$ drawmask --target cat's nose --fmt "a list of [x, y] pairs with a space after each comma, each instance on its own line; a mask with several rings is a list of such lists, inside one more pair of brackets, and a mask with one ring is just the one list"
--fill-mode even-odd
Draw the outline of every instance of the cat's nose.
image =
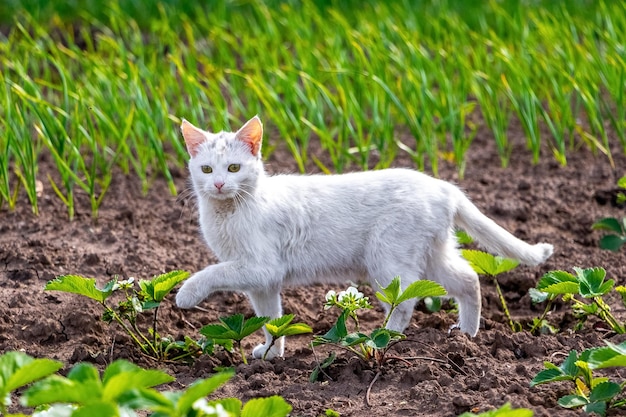
[[216, 182], [214, 182], [214, 186], [219, 190], [217, 191], [221, 191], [221, 190], [224, 185], [224, 182], [220, 181]]

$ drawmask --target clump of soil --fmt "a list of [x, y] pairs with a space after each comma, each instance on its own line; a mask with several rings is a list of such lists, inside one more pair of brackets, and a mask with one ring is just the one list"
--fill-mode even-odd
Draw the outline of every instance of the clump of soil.
[[[54, 358], [66, 362], [66, 370], [79, 361], [91, 361], [102, 367], [116, 358], [129, 358], [144, 367], [160, 367], [178, 378], [174, 390], [212, 373], [215, 366], [229, 365], [228, 356], [202, 357], [192, 364], [158, 364], [140, 355], [120, 329], [101, 323], [98, 304], [78, 296], [42, 290], [47, 281], [61, 274], [72, 273], [95, 277], [101, 285], [114, 276], [145, 278], [174, 269], [197, 271], [215, 260], [199, 236], [196, 209], [188, 188], [186, 170], [173, 170], [181, 196], [172, 198], [164, 181], [157, 179], [147, 196], [142, 196], [138, 179], [116, 174], [96, 222], [92, 221], [86, 196], [79, 196], [76, 219], [68, 223], [65, 208], [48, 186], [40, 200], [40, 217], [33, 216], [24, 195], [15, 213], [0, 208], [0, 297], [5, 305], [0, 312], [0, 352], [22, 350], [33, 356]], [[483, 280], [483, 327], [475, 338], [448, 329], [457, 320], [453, 312], [426, 313], [423, 306], [416, 311], [405, 342], [399, 343], [389, 355], [399, 358], [388, 362], [370, 391], [371, 407], [366, 404], [365, 393], [377, 370], [338, 349], [338, 360], [315, 382], [309, 382], [311, 370], [330, 353], [328, 347], [310, 348], [310, 335], [289, 338], [285, 358], [237, 365], [237, 376], [222, 389], [219, 395], [249, 398], [279, 394], [294, 406], [293, 416], [321, 416], [329, 407], [344, 416], [383, 415], [453, 416], [469, 410], [480, 412], [511, 402], [514, 406], [532, 408], [537, 416], [576, 416], [580, 412], [561, 409], [555, 401], [567, 391], [566, 385], [529, 387], [529, 382], [547, 360], [559, 363], [568, 352], [603, 345], [603, 339], [619, 342], [624, 338], [586, 326], [581, 332], [571, 333], [572, 319], [565, 306], [558, 305], [548, 319], [563, 330], [559, 334], [535, 336], [526, 332], [514, 333], [507, 327], [493, 285]], [[526, 324], [541, 313], [543, 306], [533, 306], [527, 292], [547, 270], [600, 266], [607, 269], [609, 277], [624, 285], [626, 277], [626, 250], [614, 254], [598, 249], [599, 232], [591, 232], [590, 225], [600, 217], [625, 217], [624, 208], [611, 203], [616, 179], [625, 172], [613, 170], [605, 157], [582, 149], [572, 152], [565, 167], [553, 161], [547, 149], [538, 165], [532, 165], [521, 132], [512, 132], [511, 139], [516, 144], [509, 168], [501, 169], [493, 141], [485, 131], [470, 148], [465, 178], [460, 181], [452, 164], [440, 163], [439, 177], [458, 183], [484, 212], [523, 240], [551, 242], [555, 247], [555, 255], [539, 268], [521, 267], [503, 275], [500, 281], [513, 317]], [[172, 296], [161, 310], [161, 332], [179, 338], [187, 334], [197, 339], [199, 327], [236, 312], [254, 314], [244, 295], [218, 292], [201, 304], [204, 311], [176, 309]], [[285, 311], [312, 325], [316, 334], [326, 333], [337, 316], [321, 308], [327, 290], [343, 290], [346, 286], [315, 285], [308, 287], [286, 288], [283, 293]], [[297, 168], [287, 153], [279, 148], [268, 160], [269, 172], [294, 172]], [[378, 306], [361, 319], [366, 326], [374, 327], [382, 322], [383, 310]], [[42, 158], [39, 174], [43, 181], [53, 170], [51, 160]], [[617, 149], [614, 155], [617, 167], [626, 167], [626, 158]], [[257, 334], [243, 343], [248, 351], [262, 338]], [[408, 158], [399, 157], [394, 166], [413, 166]], [[614, 303], [616, 316], [626, 321], [626, 313]], [[375, 302], [371, 289], [361, 285], [361, 289]], [[310, 152], [324, 158], [320, 148]]]

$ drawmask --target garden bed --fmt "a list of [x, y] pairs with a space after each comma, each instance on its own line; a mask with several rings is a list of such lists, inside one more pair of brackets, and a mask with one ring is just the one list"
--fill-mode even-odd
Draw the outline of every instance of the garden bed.
[[[131, 176], [116, 174], [95, 223], [86, 196], [78, 195], [75, 221], [67, 221], [67, 209], [48, 186], [46, 174], [55, 174], [51, 157], [44, 154], [39, 163], [39, 179], [43, 182], [39, 217], [34, 216], [24, 194], [14, 213], [0, 208], [0, 297], [4, 305], [0, 312], [0, 353], [20, 349], [33, 356], [54, 358], [65, 362], [66, 370], [79, 361], [93, 362], [102, 368], [116, 358], [128, 358], [141, 366], [161, 368], [177, 378], [173, 386], [176, 390], [212, 373], [215, 367], [232, 365], [225, 353], [201, 357], [192, 364], [157, 363], [141, 355], [119, 328], [101, 323], [99, 306], [91, 300], [69, 294], [42, 291], [46, 282], [61, 274], [73, 273], [97, 278], [100, 286], [115, 276], [145, 278], [173, 269], [195, 271], [216, 260], [200, 238], [195, 207], [185, 170], [172, 170], [180, 195], [172, 198], [164, 179], [157, 179], [146, 196], [141, 196], [141, 183]], [[376, 371], [347, 352], [337, 350], [338, 358], [315, 383], [308, 381], [312, 370], [330, 351], [327, 347], [311, 349], [309, 334], [288, 339], [285, 358], [268, 361], [252, 360], [248, 366], [235, 361], [237, 375], [218, 393], [243, 399], [280, 394], [293, 406], [293, 416], [319, 416], [331, 408], [343, 416], [388, 415], [454, 416], [469, 410], [483, 411], [508, 403], [535, 410], [535, 416], [580, 415], [560, 408], [555, 401], [569, 390], [564, 384], [530, 388], [529, 383], [547, 360], [560, 364], [569, 351], [604, 345], [603, 339], [621, 343], [625, 338], [595, 327], [591, 321], [580, 332], [572, 333], [574, 320], [568, 309], [558, 303], [548, 320], [562, 330], [558, 334], [534, 336], [527, 332], [513, 333], [507, 325], [491, 281], [482, 278], [484, 324], [475, 339], [448, 328], [456, 321], [455, 313], [429, 313], [421, 306], [415, 313], [405, 341], [396, 345], [390, 355], [406, 359], [389, 361], [371, 390], [369, 407], [364, 397]], [[468, 152], [465, 178], [459, 181], [453, 164], [441, 163], [439, 177], [457, 182], [484, 212], [523, 240], [549, 242], [555, 246], [555, 255], [538, 268], [520, 267], [499, 277], [512, 317], [526, 324], [541, 314], [543, 306], [533, 306], [527, 291], [548, 270], [601, 266], [622, 286], [626, 279], [626, 251], [614, 253], [598, 249], [599, 232], [590, 231], [593, 222], [604, 216], [623, 217], [625, 210], [611, 203], [616, 180], [626, 166], [626, 157], [615, 151], [615, 172], [604, 155], [594, 155], [584, 147], [568, 155], [568, 166], [561, 166], [547, 155], [533, 166], [520, 127], [512, 127], [508, 133], [514, 149], [509, 168], [501, 169], [495, 143], [483, 127]], [[180, 338], [186, 335], [197, 338], [199, 328], [235, 312], [253, 315], [251, 306], [242, 294], [216, 293], [200, 305], [206, 311], [177, 309], [171, 295], [161, 308], [161, 333]], [[324, 334], [336, 320], [336, 313], [322, 309], [327, 290], [343, 290], [347, 285], [284, 288], [284, 312], [296, 314], [296, 320], [312, 325], [315, 334]], [[269, 156], [267, 170], [273, 173], [298, 171], [291, 155], [280, 147]], [[384, 315], [370, 288], [360, 286], [376, 307], [360, 318], [365, 328], [379, 325]], [[608, 299], [617, 317], [625, 321], [626, 312], [618, 307], [618, 299]], [[260, 333], [243, 341], [247, 352], [262, 339]], [[412, 166], [409, 158], [398, 157], [393, 166]], [[626, 372], [612, 370], [612, 375], [624, 381]], [[311, 152], [321, 158], [323, 153], [313, 145]]]

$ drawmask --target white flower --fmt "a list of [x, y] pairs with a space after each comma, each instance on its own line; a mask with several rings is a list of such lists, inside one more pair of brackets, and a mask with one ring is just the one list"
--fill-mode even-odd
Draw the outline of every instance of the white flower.
[[118, 289], [132, 289], [135, 278], [133, 277], [128, 278], [130, 279], [118, 281], [113, 285], [112, 291], [114, 291]]
[[330, 301], [336, 296], [336, 292], [332, 290], [331, 290], [329, 291], [328, 291], [325, 297], [325, 299], [326, 301]]
[[230, 417], [230, 413], [224, 409], [222, 404], [218, 403], [213, 406], [208, 404], [208, 402], [205, 398], [201, 398], [193, 403], [192, 408], [196, 410], [201, 411], [206, 414], [210, 416], [223, 417]]
[[344, 291], [340, 292], [337, 298], [339, 302], [344, 302], [346, 297], [348, 297], [348, 300], [353, 300], [355, 301], [360, 299], [363, 298], [363, 293], [359, 292], [357, 288], [351, 286]]

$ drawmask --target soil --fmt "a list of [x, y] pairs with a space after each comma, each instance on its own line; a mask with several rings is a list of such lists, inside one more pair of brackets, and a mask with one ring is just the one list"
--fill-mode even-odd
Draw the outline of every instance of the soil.
[[[127, 358], [142, 366], [163, 369], [178, 379], [169, 389], [181, 389], [197, 379], [212, 375], [215, 367], [232, 365], [226, 353], [201, 357], [191, 364], [157, 363], [141, 355], [119, 328], [101, 323], [99, 306], [91, 300], [76, 295], [43, 291], [44, 284], [58, 275], [71, 273], [95, 277], [101, 286], [114, 276], [146, 278], [178, 268], [194, 272], [216, 261], [200, 237], [196, 212], [185, 169], [172, 168], [180, 196], [171, 196], [163, 179], [157, 177], [148, 195], [142, 196], [140, 182], [132, 176], [116, 175], [95, 222], [91, 217], [87, 197], [78, 194], [76, 219], [68, 221], [65, 207], [47, 184], [47, 174], [55, 175], [50, 156], [41, 156], [39, 176], [43, 184], [39, 216], [34, 216], [24, 194], [16, 211], [0, 210], [0, 353], [19, 349], [33, 356], [58, 359], [65, 363], [64, 373], [79, 361], [90, 361], [102, 368], [116, 358]], [[590, 321], [581, 331], [573, 332], [574, 319], [566, 306], [558, 303], [548, 319], [562, 331], [555, 335], [532, 335], [525, 331], [513, 333], [507, 325], [493, 283], [482, 278], [484, 324], [475, 338], [448, 329], [456, 320], [455, 312], [428, 313], [423, 305], [417, 308], [405, 342], [397, 344], [389, 355], [401, 358], [387, 362], [371, 389], [368, 406], [365, 393], [376, 374], [376, 368], [337, 348], [337, 361], [315, 382], [308, 382], [312, 370], [332, 349], [310, 347], [311, 335], [291, 337], [287, 342], [285, 358], [268, 361], [254, 360], [244, 366], [235, 355], [236, 376], [217, 395], [246, 399], [279, 394], [293, 406], [292, 416], [321, 416], [330, 408], [345, 416], [455, 416], [466, 411], [481, 412], [506, 404], [533, 409], [536, 416], [577, 416], [582, 412], [561, 409], [556, 400], [570, 389], [563, 383], [529, 388], [529, 382], [547, 360], [560, 363], [568, 352], [603, 345], [603, 340], [618, 342], [625, 340]], [[527, 292], [547, 270], [570, 270], [574, 267], [602, 266], [618, 284], [626, 284], [626, 250], [614, 253], [598, 249], [600, 233], [590, 229], [598, 218], [626, 216], [624, 209], [615, 204], [615, 180], [626, 172], [626, 156], [614, 148], [615, 170], [604, 155], [594, 154], [581, 144], [569, 153], [567, 167], [554, 162], [547, 146], [538, 165], [533, 165], [520, 128], [509, 131], [514, 148], [509, 168], [501, 168], [492, 136], [482, 127], [467, 156], [466, 176], [460, 180], [453, 164], [441, 162], [438, 176], [461, 185], [480, 209], [519, 237], [531, 242], [544, 241], [555, 245], [555, 255], [539, 267], [520, 267], [501, 276], [500, 281], [513, 318], [526, 324], [541, 313], [543, 305], [533, 306]], [[202, 310], [177, 310], [171, 293], [160, 311], [161, 332], [180, 339], [185, 335], [197, 338], [199, 327], [236, 312], [254, 315], [244, 294], [216, 293], [201, 304]], [[343, 290], [346, 286], [315, 285], [308, 287], [285, 288], [283, 292], [284, 311], [313, 326], [314, 334], [324, 334], [333, 324], [337, 314], [321, 308], [327, 290]], [[268, 158], [268, 172], [296, 172], [296, 166], [288, 152], [279, 146]], [[360, 285], [376, 306], [360, 318], [366, 329], [381, 325], [383, 314], [370, 288]], [[247, 353], [262, 339], [260, 333], [243, 341]], [[616, 299], [609, 299], [617, 316], [626, 321], [626, 313]], [[407, 156], [399, 155], [394, 166], [414, 166]], [[606, 374], [620, 381], [626, 379], [626, 372], [613, 370]], [[324, 152], [314, 146], [311, 153], [324, 161]]]

